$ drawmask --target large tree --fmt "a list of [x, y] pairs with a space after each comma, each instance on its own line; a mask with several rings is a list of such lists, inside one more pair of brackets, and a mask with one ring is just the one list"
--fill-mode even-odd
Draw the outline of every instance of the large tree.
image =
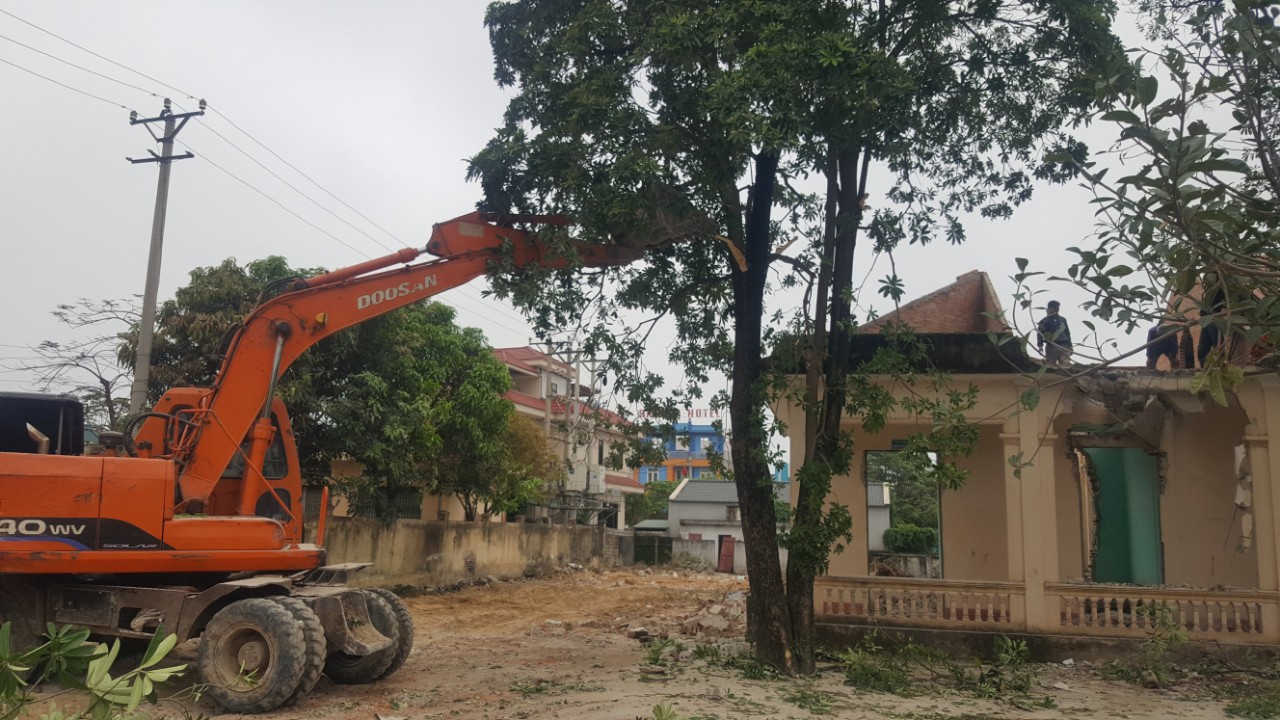
[[507, 444], [514, 407], [501, 395], [511, 388], [508, 368], [495, 358], [479, 329], [467, 328], [448, 337], [427, 338], [424, 343], [428, 364], [433, 370], [433, 382], [440, 384], [432, 409], [431, 421], [441, 446], [427, 469], [432, 489], [438, 493], [456, 495], [462, 504], [466, 520], [475, 520], [482, 504], [503, 500], [505, 478], [511, 470], [511, 457]]
[[[853, 253], [861, 232], [870, 226], [878, 246], [888, 249], [900, 241], [963, 240], [960, 217], [970, 211], [1001, 218], [1030, 194], [1038, 152], [1086, 100], [1072, 86], [1082, 73], [1114, 58], [1110, 4], [1084, 0], [942, 2], [938, 0], [823, 2], [798, 0], [674, 1], [526, 0], [491, 4], [488, 16], [499, 84], [517, 88], [496, 137], [473, 159], [472, 172], [485, 188], [484, 208], [496, 212], [570, 213], [585, 239], [646, 247], [648, 262], [622, 269], [565, 274], [550, 282], [543, 272], [496, 284], [530, 309], [544, 331], [583, 317], [593, 328], [586, 346], [610, 356], [609, 370], [631, 401], [655, 400], [663, 379], [642, 366], [643, 343], [659, 317], [671, 316], [678, 338], [670, 358], [681, 365], [688, 383], [648, 412], [666, 413], [697, 396], [713, 370], [731, 377], [732, 465], [740, 499], [758, 650], [763, 659], [787, 671], [807, 671], [813, 664], [812, 583], [825, 570], [830, 547], [850, 530], [848, 511], [826, 504], [831, 477], [848, 467], [850, 449], [839, 424], [846, 412], [884, 414], [884, 402], [872, 408], [849, 373]], [[771, 290], [804, 284], [809, 287], [797, 327], [806, 337], [808, 454], [797, 476], [800, 488], [786, 584], [781, 572], [769, 452], [766, 319], [782, 324], [792, 307], [769, 299]], [[824, 179], [814, 197], [795, 190], [806, 176]], [[652, 316], [637, 326], [619, 328], [637, 311]], [[901, 294], [901, 280], [893, 276], [886, 284], [889, 294]], [[872, 194], [880, 206], [873, 218], [868, 209]]]

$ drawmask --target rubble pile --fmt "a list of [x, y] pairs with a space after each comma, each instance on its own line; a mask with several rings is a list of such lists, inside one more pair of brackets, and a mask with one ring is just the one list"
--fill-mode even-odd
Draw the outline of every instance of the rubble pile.
[[[625, 632], [628, 638], [646, 642], [656, 638], [667, 639], [686, 639], [709, 645], [724, 645], [723, 640], [746, 646], [742, 639], [745, 635], [746, 623], [746, 592], [734, 590], [718, 600], [708, 601], [694, 612], [683, 616], [660, 616], [628, 621], [622, 618], [615, 619], [619, 629]], [[737, 648], [728, 648], [730, 655], [735, 654]]]
[[710, 602], [699, 611], [684, 619], [681, 625], [682, 634], [692, 637], [740, 637], [745, 635], [746, 594], [740, 590], [728, 594], [719, 602]]

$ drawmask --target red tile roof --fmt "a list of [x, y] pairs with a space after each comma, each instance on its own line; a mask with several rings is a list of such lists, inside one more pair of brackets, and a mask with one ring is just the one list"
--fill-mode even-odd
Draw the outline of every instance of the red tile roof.
[[493, 354], [510, 367], [514, 367], [532, 374], [538, 374], [538, 368], [532, 363], [545, 363], [567, 373], [573, 371], [569, 365], [558, 360], [552, 356], [529, 347], [522, 347], [500, 348], [494, 349]]
[[[510, 390], [502, 396], [517, 404], [545, 411], [546, 407], [546, 401], [541, 398], [514, 390]], [[553, 398], [551, 401], [551, 411], [553, 415], [558, 414], [563, 414], [563, 404]]]
[[636, 479], [630, 476], [626, 476], [606, 474], [605, 479], [606, 484], [623, 487], [642, 489], [643, 485]]
[[[547, 399], [541, 398], [514, 390], [510, 390], [503, 396], [514, 403], [546, 412]], [[577, 408], [583, 413], [597, 416], [614, 425], [630, 425], [629, 421], [612, 411], [604, 408], [595, 408], [582, 402]], [[551, 398], [550, 405], [552, 417], [566, 415], [566, 404], [561, 398]]]

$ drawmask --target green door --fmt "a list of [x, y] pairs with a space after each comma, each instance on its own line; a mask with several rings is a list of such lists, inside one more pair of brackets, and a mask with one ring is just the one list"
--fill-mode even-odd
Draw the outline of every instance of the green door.
[[1097, 493], [1095, 497], [1096, 541], [1093, 574], [1093, 581], [1153, 585], [1163, 584], [1163, 568], [1159, 513], [1159, 481], [1156, 462], [1152, 456], [1139, 448], [1088, 448], [1084, 450], [1091, 460], [1097, 477]]

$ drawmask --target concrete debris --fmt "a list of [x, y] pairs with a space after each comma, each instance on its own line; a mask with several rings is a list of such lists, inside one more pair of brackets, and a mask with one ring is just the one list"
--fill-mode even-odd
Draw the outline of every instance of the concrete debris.
[[681, 651], [704, 645], [718, 648], [722, 656], [732, 657], [750, 655], [751, 647], [744, 642], [746, 619], [746, 592], [734, 591], [721, 598], [708, 600], [693, 613], [672, 615], [663, 613], [660, 606], [648, 604], [634, 616], [620, 616], [613, 619], [612, 627], [629, 638], [646, 643], [654, 639], [671, 637], [678, 645], [671, 660], [685, 662], [678, 657]]
[[682, 624], [682, 629], [686, 635], [720, 634], [729, 629], [729, 621], [722, 616], [704, 613], [685, 620]]
[[1073, 658], [1069, 658], [1063, 661], [1062, 660], [1062, 665], [1066, 667], [1074, 667], [1076, 663]]

